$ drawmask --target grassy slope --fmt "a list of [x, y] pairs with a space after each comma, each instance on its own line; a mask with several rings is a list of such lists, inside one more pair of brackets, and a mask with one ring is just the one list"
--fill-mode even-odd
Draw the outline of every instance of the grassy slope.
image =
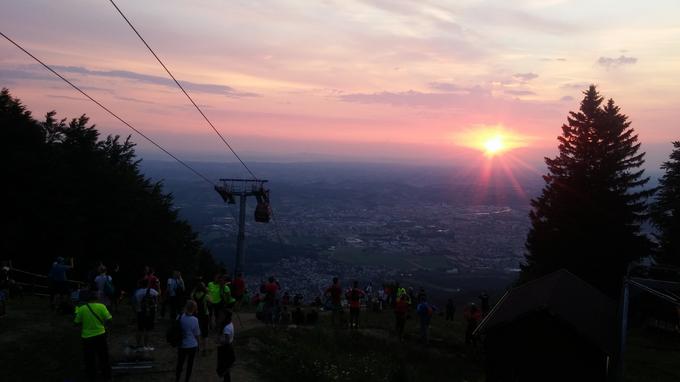
[[483, 381], [480, 356], [476, 350], [465, 347], [462, 341], [464, 328], [460, 321], [448, 322], [439, 317], [435, 318], [432, 328], [432, 342], [428, 348], [418, 343], [418, 321], [414, 318], [407, 320], [405, 342], [398, 342], [392, 333], [393, 313], [386, 311], [381, 313], [362, 312], [360, 331], [350, 331], [346, 329], [333, 329], [328, 315], [322, 315], [321, 322], [314, 328], [309, 327], [281, 329], [261, 328], [244, 334], [250, 339], [247, 350], [260, 364], [259, 370], [270, 380], [285, 381], [299, 381], [303, 380], [330, 381]]
[[[26, 297], [23, 301], [15, 300], [10, 302], [8, 309], [8, 316], [0, 320], [0, 380], [4, 382], [23, 381], [83, 381], [82, 349], [79, 329], [72, 324], [73, 315], [50, 312], [46, 298]], [[168, 319], [161, 319], [151, 336], [151, 344], [157, 348], [154, 352], [137, 355], [153, 362], [153, 369], [144, 373], [136, 372], [114, 372], [114, 381], [146, 382], [165, 381], [173, 380], [176, 357], [176, 350], [165, 343], [165, 332], [168, 327]], [[109, 347], [112, 362], [130, 361], [129, 356], [124, 353], [127, 343], [134, 344], [135, 325], [131, 308], [126, 305], [120, 307], [119, 313], [114, 315], [113, 325], [110, 332]], [[215, 335], [213, 333], [207, 343], [207, 355], [196, 358], [192, 380], [201, 381], [217, 381], [215, 357]], [[244, 367], [247, 360], [241, 358], [232, 371], [233, 380], [244, 382], [260, 380], [254, 373]], [[258, 325], [253, 314], [243, 313], [241, 318], [246, 328], [252, 328]], [[242, 345], [239, 339], [237, 347]]]
[[[459, 314], [455, 322], [447, 322], [438, 316], [434, 318], [431, 331], [432, 343], [427, 348], [417, 343], [418, 331], [416, 318], [407, 321], [405, 342], [400, 343], [392, 336], [393, 316], [390, 311], [379, 313], [362, 312], [360, 332], [351, 332], [345, 329], [332, 330], [328, 315], [323, 315], [317, 328], [266, 328], [255, 322], [252, 313], [241, 313], [245, 328], [237, 324], [237, 365], [233, 373], [235, 380], [315, 381], [483, 381], [482, 358], [478, 350], [468, 348], [462, 343], [464, 327]], [[23, 301], [10, 301], [8, 316], [0, 320], [0, 366], [3, 381], [67, 381], [81, 379], [82, 358], [79, 332], [71, 323], [71, 316], [49, 312], [45, 299], [28, 297]], [[635, 329], [629, 336], [626, 362], [626, 381], [680, 381], [680, 336]], [[163, 334], [167, 325], [163, 321], [156, 330], [152, 339], [157, 349], [153, 354], [157, 367], [151, 374], [117, 375], [117, 381], [162, 381], [172, 379], [175, 351], [164, 343]], [[121, 312], [114, 318], [111, 351], [114, 358], [119, 357], [124, 343], [131, 340], [134, 329], [128, 307], [121, 307]], [[212, 381], [217, 379], [214, 373], [214, 344], [210, 340], [208, 357], [197, 359], [194, 380]]]
[[23, 302], [11, 301], [8, 307], [8, 315], [0, 321], [0, 370], [4, 370], [2, 380], [7, 381], [62, 381], [72, 379], [79, 375], [82, 356], [79, 337], [79, 331], [69, 321], [65, 323], [66, 316], [57, 314], [50, 311], [46, 299], [27, 297]]

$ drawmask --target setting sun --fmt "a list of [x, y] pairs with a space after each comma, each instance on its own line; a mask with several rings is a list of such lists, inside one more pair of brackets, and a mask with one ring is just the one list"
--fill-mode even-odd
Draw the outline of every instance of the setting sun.
[[485, 153], [491, 156], [500, 153], [505, 147], [503, 140], [501, 136], [495, 136], [485, 141], [484, 144]]
[[530, 137], [520, 135], [513, 131], [508, 129], [501, 125], [495, 125], [491, 126], [485, 125], [475, 125], [463, 132], [452, 136], [457, 145], [467, 147], [481, 151], [488, 157], [492, 157], [511, 150], [521, 147], [529, 145]]

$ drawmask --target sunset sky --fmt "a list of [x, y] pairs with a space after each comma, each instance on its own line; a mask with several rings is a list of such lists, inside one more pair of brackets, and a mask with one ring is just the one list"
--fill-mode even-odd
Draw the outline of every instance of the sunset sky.
[[[582, 92], [593, 82], [606, 97], [612, 97], [630, 117], [654, 166], [670, 153], [670, 141], [680, 139], [680, 1], [596, 0], [459, 0], [453, 1], [341, 0], [335, 1], [117, 0], [120, 7], [210, 117], [246, 160], [323, 159], [443, 163], [483, 153], [466, 148], [480, 131], [503, 131], [527, 162], [536, 163], [555, 152], [556, 138], [569, 110], [577, 109]], [[188, 159], [221, 160], [228, 158], [225, 149], [108, 1], [76, 0], [50, 1], [23, 0], [4, 3], [0, 17], [0, 30], [21, 44], [165, 146]], [[104, 133], [129, 134], [127, 128], [95, 107], [2, 38], [0, 42], [0, 86], [7, 87], [38, 115], [55, 108], [63, 118], [88, 113]], [[151, 146], [136, 138], [143, 157], [161, 158]]]

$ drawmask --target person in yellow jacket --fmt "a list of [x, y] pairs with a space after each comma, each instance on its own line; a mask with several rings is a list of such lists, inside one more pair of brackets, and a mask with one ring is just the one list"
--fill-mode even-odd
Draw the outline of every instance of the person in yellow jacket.
[[101, 372], [106, 381], [111, 380], [111, 367], [109, 361], [109, 356], [107, 338], [107, 326], [111, 323], [112, 317], [105, 305], [98, 302], [97, 295], [94, 291], [89, 291], [86, 295], [86, 303], [80, 306], [75, 309], [75, 315], [74, 324], [81, 326], [81, 336], [83, 344], [83, 353], [87, 379], [90, 381], [96, 381], [96, 359], [98, 359]]

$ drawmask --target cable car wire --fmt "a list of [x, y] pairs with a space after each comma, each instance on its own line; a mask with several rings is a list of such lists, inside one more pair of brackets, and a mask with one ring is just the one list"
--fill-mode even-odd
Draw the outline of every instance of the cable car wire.
[[[253, 178], [253, 179], [258, 180], [257, 176], [254, 174], [229, 143], [226, 139], [217, 129], [201, 109], [175, 77], [139, 32], [120, 8], [113, 0], [109, 0], [109, 1], [146, 47], [170, 77], [180, 89], [204, 119], [221, 139], [223, 142]], [[283, 247], [283, 243], [277, 222], [278, 221], [272, 218], [278, 241], [280, 246]]]
[[146, 41], [141, 35], [122, 11], [113, 0], [109, 0], [110, 2], [147, 48], [175, 83], [181, 90], [191, 103], [220, 138], [222, 141], [238, 160], [252, 177], [256, 180], [258, 179], [255, 175], [224, 137], [213, 124], [206, 115], [188, 93], [171, 72]]
[[64, 77], [59, 73], [53, 69], [47, 64], [42, 61], [28, 51], [19, 44], [0, 31], [0, 35], [52, 73], [65, 82], [109, 114], [124, 124], [159, 149], [209, 184], [215, 186], [216, 184], [208, 178], [180, 159], [129, 123], [98, 101], [92, 97], [76, 85]]

